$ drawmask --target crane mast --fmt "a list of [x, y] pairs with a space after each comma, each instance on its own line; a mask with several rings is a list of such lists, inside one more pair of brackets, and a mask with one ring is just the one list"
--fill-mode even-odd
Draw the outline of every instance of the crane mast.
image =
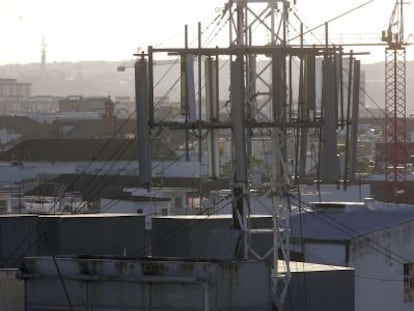
[[388, 201], [398, 202], [398, 197], [401, 192], [401, 183], [406, 182], [406, 160], [407, 158], [405, 148], [406, 142], [406, 53], [404, 39], [403, 0], [397, 0], [390, 18], [387, 30], [382, 32], [382, 41], [387, 43], [385, 55], [385, 136], [384, 134], [386, 167], [385, 168], [386, 181], [389, 191]]

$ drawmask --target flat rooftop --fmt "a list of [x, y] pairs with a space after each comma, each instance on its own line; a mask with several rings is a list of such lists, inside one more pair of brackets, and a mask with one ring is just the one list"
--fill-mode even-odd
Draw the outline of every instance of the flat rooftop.
[[[311, 272], [335, 271], [352, 271], [355, 269], [351, 268], [342, 266], [329, 265], [317, 264], [313, 263], [299, 262], [291, 261], [290, 264], [290, 270], [292, 273]], [[284, 261], [280, 260], [278, 262], [278, 269], [280, 273], [286, 273], [286, 265]]]

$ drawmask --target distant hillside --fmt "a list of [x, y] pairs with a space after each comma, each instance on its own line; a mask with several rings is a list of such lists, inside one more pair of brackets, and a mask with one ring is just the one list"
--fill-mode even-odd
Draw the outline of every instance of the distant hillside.
[[[42, 75], [40, 71], [40, 64], [12, 65], [0, 66], [0, 77], [7, 78], [16, 78], [20, 81], [32, 83], [32, 95], [47, 95], [64, 96], [78, 94], [82, 94], [86, 96], [105, 96], [109, 94], [113, 96], [127, 96], [134, 97], [134, 74], [132, 68], [127, 68], [125, 72], [118, 72], [117, 67], [122, 64], [133, 65], [133, 60], [116, 62], [96, 61], [48, 63], [46, 75]], [[362, 64], [362, 68], [366, 73], [366, 91], [369, 96], [366, 100], [367, 105], [375, 106], [374, 102], [383, 109], [384, 105], [384, 63]], [[174, 66], [156, 87], [156, 96], [168, 95], [174, 100], [179, 99], [180, 89], [178, 82], [172, 90], [171, 88], [179, 74], [179, 65]], [[414, 90], [410, 87], [414, 82], [414, 61], [407, 62], [407, 111], [411, 112], [414, 108]], [[158, 81], [169, 68], [170, 64], [165, 64], [156, 68], [154, 81]], [[221, 86], [221, 97], [227, 98], [228, 84]], [[225, 68], [222, 76], [229, 76]], [[258, 89], [262, 88], [258, 84]]]
[[73, 63], [69, 62], [55, 63], [48, 63], [46, 73], [42, 75], [40, 69], [40, 64], [14, 65], [10, 65], [0, 66], [0, 77], [15, 78], [23, 82], [28, 82], [32, 83], [32, 95], [44, 95], [65, 96], [69, 95], [82, 94], [86, 96], [105, 96], [109, 93], [115, 96], [126, 95], [133, 95], [132, 85], [123, 81], [133, 79], [133, 71], [117, 72], [117, 67], [120, 63], [100, 61], [92, 61], [90, 62], [79, 62]]

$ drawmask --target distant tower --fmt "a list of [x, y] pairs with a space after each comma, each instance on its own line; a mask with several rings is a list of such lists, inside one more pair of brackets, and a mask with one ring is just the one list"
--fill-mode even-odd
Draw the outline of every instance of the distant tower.
[[41, 52], [41, 73], [44, 74], [46, 73], [46, 46], [47, 48], [45, 41], [45, 36], [43, 31], [42, 35]]
[[112, 136], [114, 132], [115, 118], [114, 111], [114, 107], [115, 103], [112, 100], [110, 96], [109, 95], [105, 103], [104, 110], [103, 118], [104, 122], [105, 134], [106, 136], [110, 137]]

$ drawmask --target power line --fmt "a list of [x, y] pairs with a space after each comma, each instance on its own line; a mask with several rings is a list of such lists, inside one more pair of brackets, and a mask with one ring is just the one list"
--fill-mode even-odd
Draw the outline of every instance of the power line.
[[[348, 234], [352, 233], [358, 235], [354, 238], [362, 242], [375, 251], [391, 259], [400, 264], [404, 264], [406, 262], [410, 262], [410, 260], [386, 247], [385, 247], [366, 236], [367, 234], [360, 233], [347, 225], [332, 217], [324, 213], [313, 212], [305, 209], [302, 210], [311, 216], [315, 217], [329, 225], [334, 227], [343, 233]], [[292, 195], [290, 196], [295, 199], [299, 202], [301, 202], [307, 205], [307, 203], [296, 197]], [[390, 256], [393, 255], [394, 257]]]
[[[132, 111], [128, 117], [121, 125], [113, 134], [109, 140], [101, 147], [93, 157], [94, 158], [98, 157], [109, 145], [131, 118], [136, 111]], [[20, 248], [27, 240], [33, 233], [38, 227], [39, 224], [36, 224], [28, 233], [22, 240], [20, 243], [18, 243], [11, 253], [7, 256], [5, 261], [3, 265], [7, 264], [10, 259]], [[86, 166], [74, 181], [64, 189], [69, 189], [74, 187], [79, 180], [85, 175], [87, 171], [94, 161], [95, 160], [91, 160]], [[57, 205], [63, 198], [54, 203], [50, 208], [47, 213], [50, 213]], [[109, 160], [104, 163], [104, 168], [108, 164]]]
[[[105, 148], [106, 148], [121, 129], [125, 126], [127, 122], [132, 116], [135, 111], [130, 114], [128, 118], [116, 132], [112, 135], [111, 139], [107, 141], [95, 155], [94, 158], [101, 154]], [[23, 244], [32, 233], [38, 228], [38, 224], [31, 229], [28, 234], [15, 248], [6, 259], [6, 263]], [[82, 171], [82, 172], [71, 184], [66, 187], [66, 189], [74, 187], [81, 177], [85, 175], [86, 171], [87, 171], [94, 161], [92, 159], [88, 164]], [[172, 69], [174, 65], [173, 63], [165, 74], [161, 77], [160, 81], [158, 81], [156, 85], [158, 85], [161, 81], [168, 73]], [[203, 32], [207, 30], [215, 21], [217, 21], [221, 14], [218, 14], [215, 19], [211, 22]], [[60, 200], [55, 202], [53, 206], [50, 208], [49, 212], [53, 210], [60, 201]], [[179, 82], [179, 78], [172, 87], [168, 90], [167, 94], [169, 94], [175, 85]], [[111, 161], [109, 159], [104, 163], [103, 168]], [[90, 191], [98, 189], [96, 184], [96, 186]], [[115, 156], [116, 152], [114, 152], [111, 157]], [[95, 174], [94, 179], [96, 178], [98, 174]], [[87, 185], [90, 187], [92, 184]], [[219, 20], [221, 21], [223, 17]]]
[[[363, 273], [355, 271], [355, 277], [360, 279], [377, 280], [375, 281], [386, 282], [403, 282], [404, 278], [391, 278], [379, 277], [371, 274], [365, 273]], [[343, 267], [329, 263], [329, 259], [325, 258], [327, 257], [323, 257], [318, 253], [317, 255], [313, 253], [312, 254], [308, 251], [306, 252], [305, 250], [304, 254], [306, 254], [310, 257], [312, 257], [318, 260], [321, 264], [330, 268], [333, 270], [338, 271], [343, 271]], [[303, 268], [302, 272], [306, 273], [306, 270]], [[351, 268], [355, 270], [355, 268], [353, 267], [348, 267]]]
[[[6, 258], [2, 265], [4, 267], [8, 262], [16, 253], [23, 245], [27, 240], [38, 228], [39, 224], [37, 223], [38, 224], [34, 225], [32, 229], [30, 229], [24, 238], [15, 247]], [[113, 134], [111, 138], [101, 147], [95, 155], [94, 158], [98, 157], [122, 129], [126, 124], [129, 119], [128, 117], [123, 123]], [[94, 160], [90, 161], [78, 176], [78, 178], [73, 181], [66, 189], [68, 189], [73, 188], [75, 184], [79, 181], [81, 177], [85, 175], [86, 171], [87, 171], [94, 161], [92, 161]], [[55, 202], [54, 203], [46, 213], [50, 213], [57, 205], [63, 198], [62, 196], [62, 198]]]

